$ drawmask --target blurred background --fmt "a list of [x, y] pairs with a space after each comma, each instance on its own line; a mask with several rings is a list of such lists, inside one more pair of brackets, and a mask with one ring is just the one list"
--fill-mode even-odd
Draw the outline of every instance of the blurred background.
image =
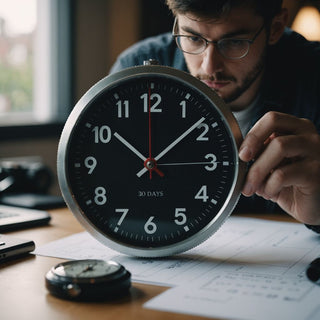
[[[171, 30], [173, 19], [162, 0], [0, 0], [0, 163], [12, 158], [18, 161], [36, 157], [45, 163], [55, 175], [57, 145], [64, 122], [78, 99], [96, 82], [106, 75], [120, 52], [140, 39], [163, 32]], [[289, 10], [289, 26], [311, 40], [320, 40], [320, 1], [284, 0], [284, 4]], [[50, 188], [50, 194], [60, 194], [56, 181]]]

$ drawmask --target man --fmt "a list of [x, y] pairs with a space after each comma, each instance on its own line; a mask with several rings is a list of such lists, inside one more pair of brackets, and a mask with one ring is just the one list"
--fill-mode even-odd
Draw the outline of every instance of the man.
[[126, 67], [142, 64], [144, 60], [157, 59], [161, 64], [170, 66], [187, 71], [208, 85], [228, 104], [238, 121], [242, 132], [245, 138], [239, 150], [239, 157], [246, 162], [252, 162], [242, 192], [247, 198], [240, 201], [238, 209], [249, 210], [251, 209], [272, 211], [279, 207], [299, 221], [311, 226], [314, 230], [320, 232], [320, 44], [309, 42], [299, 35], [286, 27], [288, 14], [286, 9], [282, 7], [282, 0], [166, 0], [175, 17], [173, 35], [166, 34], [145, 40], [126, 50], [118, 59], [110, 72], [114, 72]]

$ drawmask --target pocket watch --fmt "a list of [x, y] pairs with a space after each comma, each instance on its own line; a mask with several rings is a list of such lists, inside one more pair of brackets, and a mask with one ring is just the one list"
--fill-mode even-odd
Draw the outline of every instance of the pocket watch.
[[87, 231], [104, 244], [113, 249], [126, 254], [144, 257], [158, 257], [176, 254], [197, 246], [217, 231], [233, 210], [240, 195], [245, 171], [243, 163], [238, 158], [238, 148], [242, 139], [241, 132], [232, 113], [212, 89], [188, 73], [169, 67], [157, 65], [145, 65], [126, 69], [106, 77], [93, 86], [76, 104], [65, 125], [59, 143], [57, 164], [58, 178], [62, 194], [68, 206]]
[[109, 261], [89, 259], [77, 260], [60, 263], [53, 267], [46, 275], [46, 286], [49, 292], [55, 296], [65, 299], [74, 300], [90, 301], [111, 299], [118, 297], [127, 292], [131, 285], [131, 274], [120, 264], [114, 261]]

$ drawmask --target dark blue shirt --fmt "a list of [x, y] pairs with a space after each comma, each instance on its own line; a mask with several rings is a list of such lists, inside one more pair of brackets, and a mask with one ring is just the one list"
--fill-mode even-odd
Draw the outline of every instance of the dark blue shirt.
[[[287, 113], [302, 118], [308, 118], [314, 123], [320, 134], [320, 43], [308, 41], [300, 35], [287, 28], [277, 44], [268, 47], [267, 51], [266, 66], [263, 83], [261, 87], [260, 94], [256, 109], [255, 116], [251, 121], [250, 127], [264, 114], [269, 111], [277, 111]], [[167, 33], [146, 39], [135, 44], [126, 50], [120, 55], [110, 71], [112, 73], [128, 67], [142, 65], [145, 60], [154, 59], [158, 60], [161, 65], [170, 66], [188, 72], [183, 54], [177, 47], [171, 34]], [[249, 198], [241, 197], [236, 210], [241, 212], [271, 212], [280, 211], [279, 207], [271, 201], [267, 201], [257, 196], [253, 196]]]

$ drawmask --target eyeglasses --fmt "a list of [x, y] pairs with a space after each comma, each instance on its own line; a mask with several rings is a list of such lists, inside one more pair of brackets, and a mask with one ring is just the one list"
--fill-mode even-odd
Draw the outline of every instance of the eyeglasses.
[[244, 57], [248, 54], [250, 47], [264, 28], [264, 23], [262, 26], [257, 32], [252, 39], [229, 38], [221, 39], [217, 41], [210, 41], [206, 39], [199, 35], [183, 35], [177, 34], [178, 30], [178, 23], [176, 17], [173, 26], [172, 36], [174, 37], [178, 47], [180, 50], [186, 53], [196, 55], [203, 53], [206, 49], [210, 43], [214, 44], [218, 50], [225, 58], [230, 59], [240, 59]]

